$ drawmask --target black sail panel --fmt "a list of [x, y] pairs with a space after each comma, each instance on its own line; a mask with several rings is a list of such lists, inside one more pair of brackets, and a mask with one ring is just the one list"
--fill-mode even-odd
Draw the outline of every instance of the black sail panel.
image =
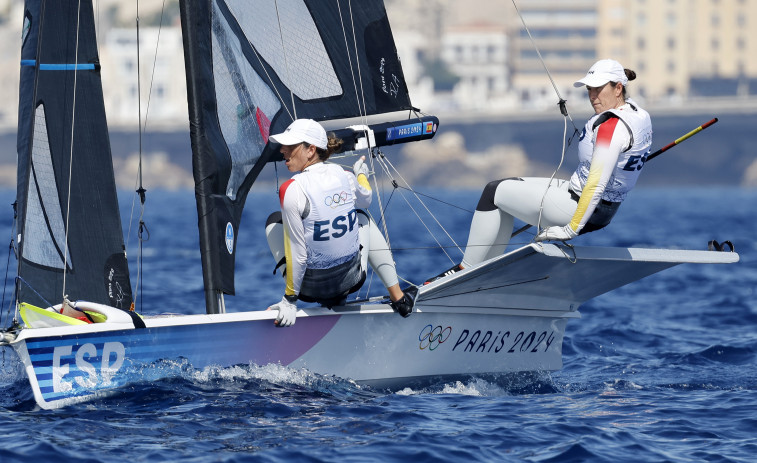
[[71, 300], [87, 300], [126, 309], [130, 307], [132, 299], [103, 100], [92, 5], [90, 1], [27, 1], [25, 6], [19, 103], [18, 158], [18, 215], [19, 275], [18, 300], [42, 306], [59, 303], [65, 292]]
[[181, 0], [181, 11], [194, 175], [207, 310], [210, 314], [218, 311], [217, 293], [234, 294], [234, 260], [241, 213], [250, 187], [266, 163], [280, 158], [267, 144], [269, 134], [281, 132], [296, 118], [326, 120], [355, 117], [411, 109], [410, 101], [383, 2], [379, 0], [344, 1], [334, 0]]

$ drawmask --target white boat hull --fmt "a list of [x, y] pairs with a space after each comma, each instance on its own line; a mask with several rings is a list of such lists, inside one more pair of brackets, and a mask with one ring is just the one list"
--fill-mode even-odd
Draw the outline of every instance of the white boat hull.
[[394, 313], [388, 304], [349, 305], [331, 310], [319, 307], [300, 310], [294, 327], [274, 328], [275, 311], [254, 311], [223, 314], [145, 317], [144, 328], [136, 328], [132, 319], [117, 309], [98, 306], [98, 311], [109, 320], [104, 323], [21, 329], [10, 342], [23, 362], [37, 401], [42, 408], [56, 408], [95, 397], [136, 381], [171, 375], [171, 370], [145, 372], [168, 362], [182, 361], [194, 368], [248, 364], [263, 365], [273, 363], [353, 380], [370, 385], [396, 388], [435, 378], [494, 374], [506, 372], [556, 370], [562, 368], [562, 345], [567, 319], [580, 317], [577, 308], [588, 299], [680, 263], [729, 263], [738, 261], [738, 254], [721, 252], [609, 248], [579, 248], [532, 244], [420, 288], [415, 311], [407, 320]]
[[42, 408], [55, 408], [90, 399], [99, 394], [145, 378], [145, 368], [153, 368], [165, 360], [181, 360], [196, 368], [250, 364], [262, 365], [276, 363], [325, 375], [334, 375], [374, 386], [399, 387], [432, 377], [484, 374], [513, 371], [555, 370], [561, 368], [562, 341], [567, 318], [577, 317], [577, 313], [532, 317], [502, 314], [417, 312], [405, 320], [393, 312], [387, 304], [348, 307], [336, 312], [320, 308], [301, 310], [293, 327], [279, 329], [273, 326], [275, 312], [262, 311], [239, 313], [145, 318], [146, 328], [102, 330], [109, 323], [23, 330], [12, 344], [23, 362], [37, 401]]

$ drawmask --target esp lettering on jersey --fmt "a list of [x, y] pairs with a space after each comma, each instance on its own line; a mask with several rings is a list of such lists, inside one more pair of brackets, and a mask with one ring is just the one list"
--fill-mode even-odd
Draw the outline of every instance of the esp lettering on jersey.
[[630, 156], [627, 161], [622, 170], [629, 171], [634, 171], [641, 170], [643, 166], [646, 161], [649, 154], [650, 154], [651, 150], [648, 150], [645, 154], [640, 156], [636, 155]]
[[320, 220], [314, 222], [313, 239], [315, 241], [327, 241], [332, 238], [336, 239], [342, 237], [348, 232], [353, 231], [357, 222], [357, 213], [356, 209], [352, 209], [347, 215], [340, 215], [330, 220]]

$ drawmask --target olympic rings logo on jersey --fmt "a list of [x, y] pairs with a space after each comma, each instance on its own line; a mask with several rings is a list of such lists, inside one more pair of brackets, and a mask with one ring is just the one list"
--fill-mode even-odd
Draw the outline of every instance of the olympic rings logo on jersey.
[[333, 209], [347, 204], [352, 202], [352, 195], [347, 192], [343, 191], [340, 193], [334, 193], [336, 194], [325, 196], [324, 201], [325, 205], [330, 207]]
[[419, 347], [422, 351], [428, 348], [429, 351], [433, 351], [448, 339], [453, 329], [449, 326], [444, 328], [438, 325], [435, 328], [433, 325], [429, 324], [422, 329], [419, 335], [419, 340], [420, 342]]

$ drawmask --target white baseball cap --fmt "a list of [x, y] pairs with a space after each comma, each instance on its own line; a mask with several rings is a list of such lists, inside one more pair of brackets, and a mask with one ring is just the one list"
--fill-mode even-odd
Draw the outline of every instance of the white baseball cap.
[[617, 61], [610, 59], [604, 59], [596, 62], [590, 69], [585, 77], [574, 83], [574, 87], [580, 87], [584, 86], [593, 87], [600, 87], [610, 82], [619, 82], [625, 86], [628, 82], [623, 66]]
[[304, 142], [315, 146], [321, 149], [327, 149], [328, 141], [325, 129], [317, 122], [311, 119], [297, 119], [288, 126], [284, 132], [274, 135], [270, 135], [269, 139], [282, 145], [295, 145]]

